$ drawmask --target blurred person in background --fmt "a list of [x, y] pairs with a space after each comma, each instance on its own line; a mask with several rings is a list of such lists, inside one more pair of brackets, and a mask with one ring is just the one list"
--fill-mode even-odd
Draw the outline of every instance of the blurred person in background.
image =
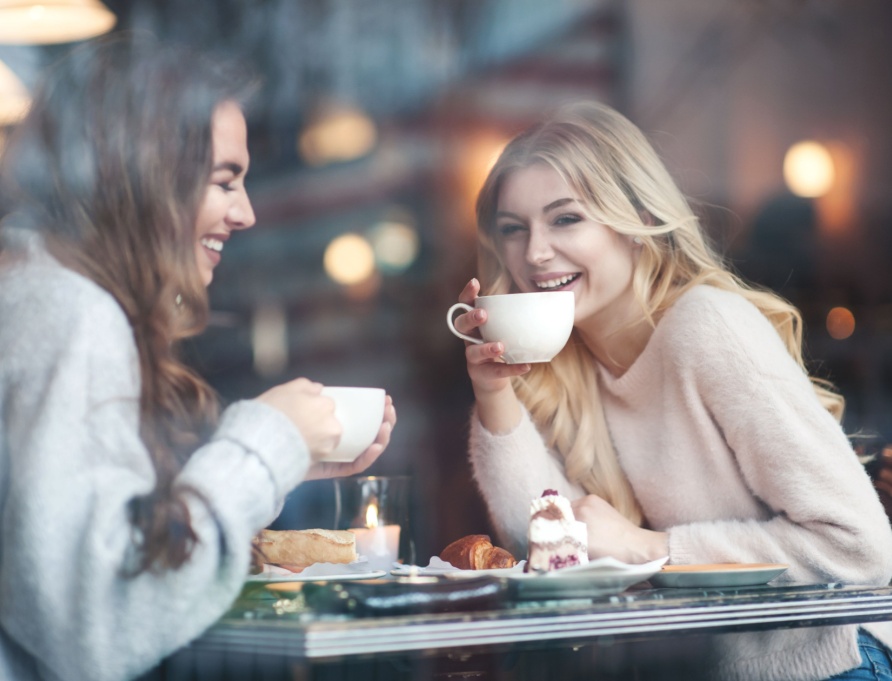
[[9, 141], [2, 160], [0, 286], [0, 679], [133, 679], [200, 634], [224, 613], [238, 594], [249, 570], [251, 538], [277, 516], [287, 494], [303, 480], [357, 473], [371, 465], [387, 445], [397, 417], [390, 398], [376, 442], [352, 465], [317, 462], [337, 444], [341, 431], [331, 399], [320, 394], [321, 386], [303, 377], [273, 388], [254, 399], [237, 402], [221, 412], [212, 389], [177, 357], [177, 341], [202, 331], [208, 316], [207, 287], [228, 239], [256, 221], [244, 184], [249, 162], [244, 105], [255, 84], [240, 66], [130, 36], [101, 39], [79, 47], [49, 71], [34, 98], [29, 115]]
[[[783, 563], [790, 567], [776, 582], [837, 583], [887, 585], [892, 575], [892, 531], [874, 489], [840, 425], [844, 400], [825, 383], [807, 375], [802, 358], [800, 312], [774, 293], [753, 288], [729, 271], [707, 242], [699, 222], [645, 136], [621, 114], [602, 104], [582, 103], [564, 109], [510, 141], [487, 177], [477, 202], [481, 276], [465, 286], [458, 300], [472, 306], [477, 295], [569, 290], [575, 293], [575, 329], [566, 347], [549, 364], [506, 364], [501, 343], [466, 344], [467, 367], [475, 395], [470, 440], [472, 470], [504, 546], [524, 554], [530, 501], [550, 488], [572, 499], [577, 518], [587, 523], [590, 558], [609, 556], [634, 564], [667, 557], [670, 564]], [[713, 660], [704, 663], [704, 678], [795, 680], [890, 678], [892, 623], [880, 623], [726, 635], [716, 640]], [[487, 321], [485, 310], [474, 310], [455, 319], [457, 329], [470, 334]]]

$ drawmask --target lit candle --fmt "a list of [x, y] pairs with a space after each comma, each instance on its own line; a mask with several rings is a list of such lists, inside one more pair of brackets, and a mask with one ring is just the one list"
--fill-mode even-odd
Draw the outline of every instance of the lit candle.
[[377, 570], [390, 570], [398, 557], [400, 530], [399, 525], [378, 525], [378, 510], [376, 504], [370, 504], [366, 512], [366, 528], [349, 528], [356, 535], [356, 551], [361, 556], [366, 556], [372, 569]]

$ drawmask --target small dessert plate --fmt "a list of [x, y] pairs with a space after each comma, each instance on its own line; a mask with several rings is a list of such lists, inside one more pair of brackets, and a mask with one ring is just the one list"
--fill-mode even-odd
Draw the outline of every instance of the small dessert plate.
[[539, 600], [582, 598], [591, 598], [620, 593], [635, 584], [646, 581], [659, 571], [668, 559], [663, 558], [643, 564], [635, 565], [624, 563], [613, 558], [602, 558], [585, 564], [542, 573], [521, 573], [507, 576], [518, 599]]
[[677, 565], [666, 565], [649, 579], [653, 586], [661, 588], [708, 588], [762, 585], [784, 573], [790, 567], [784, 564], [744, 563], [725, 563], [721, 564]]

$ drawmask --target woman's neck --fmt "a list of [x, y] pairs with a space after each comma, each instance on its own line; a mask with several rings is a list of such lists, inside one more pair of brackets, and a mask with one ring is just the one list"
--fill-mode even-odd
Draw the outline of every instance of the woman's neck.
[[589, 328], [578, 327], [578, 331], [587, 348], [599, 363], [614, 376], [618, 377], [624, 374], [634, 363], [644, 350], [654, 331], [654, 327], [648, 319], [642, 317], [640, 320], [617, 328], [604, 330], [600, 328], [594, 332]]

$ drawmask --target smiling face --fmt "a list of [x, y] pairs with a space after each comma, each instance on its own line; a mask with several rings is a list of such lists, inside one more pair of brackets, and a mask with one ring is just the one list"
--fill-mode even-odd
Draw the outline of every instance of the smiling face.
[[498, 252], [516, 287], [522, 292], [570, 290], [575, 293], [575, 326], [591, 339], [603, 338], [630, 322], [642, 317], [632, 291], [632, 276], [637, 253], [631, 238], [586, 217], [577, 194], [552, 167], [540, 162], [507, 174], [499, 193], [496, 217], [495, 236]]
[[243, 113], [235, 102], [225, 102], [217, 108], [212, 123], [213, 163], [207, 189], [198, 213], [196, 225], [196, 256], [198, 268], [206, 286], [213, 280], [213, 270], [220, 261], [224, 245], [233, 231], [250, 228], [256, 220], [244, 183], [249, 164], [249, 155], [247, 145], [247, 126]]

